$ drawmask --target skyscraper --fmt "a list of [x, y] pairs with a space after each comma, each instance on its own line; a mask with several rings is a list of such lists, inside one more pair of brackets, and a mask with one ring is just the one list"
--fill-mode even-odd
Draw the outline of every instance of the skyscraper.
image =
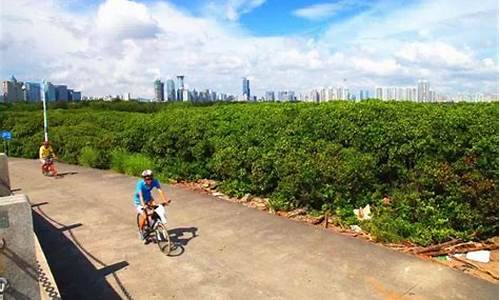
[[72, 91], [71, 96], [72, 101], [81, 101], [81, 92], [79, 91]]
[[23, 84], [22, 82], [18, 82], [16, 78], [12, 76], [10, 81], [3, 81], [2, 86], [2, 90], [4, 97], [4, 101], [7, 102], [21, 101], [25, 101], [25, 95], [23, 91]]
[[178, 83], [177, 81], [178, 87], [180, 89], [184, 89], [184, 77], [186, 76], [182, 75], [178, 75], [177, 78]]
[[420, 80], [418, 81], [417, 92], [417, 98], [418, 102], [428, 102], [429, 100], [429, 93], [430, 85], [428, 81], [424, 80]]
[[50, 82], [48, 82], [44, 81], [43, 85], [44, 89], [44, 93], [45, 101], [49, 102], [53, 102], [56, 101], [56, 93], [55, 86]]
[[55, 87], [56, 101], [68, 101], [69, 97], [68, 96], [68, 90], [66, 85], [56, 85]]
[[26, 82], [24, 85], [25, 90], [26, 94], [26, 101], [31, 102], [37, 102], [41, 101], [41, 87], [39, 83]]
[[170, 79], [166, 81], [166, 89], [167, 101], [176, 101], [176, 96], [175, 85], [174, 80]]
[[320, 100], [320, 96], [317, 90], [312, 90], [310, 94], [310, 100], [313, 102], [319, 102]]
[[412, 88], [411, 90], [410, 101], [417, 101], [417, 90], [416, 88]]
[[184, 92], [184, 75], [179, 75], [175, 78], [177, 78], [177, 85], [178, 87], [177, 92], [177, 97], [176, 95], [177, 101], [187, 101], [187, 99], [183, 97], [187, 94], [185, 93]]
[[323, 87], [320, 91], [320, 102], [327, 102], [325, 101], [329, 100], [327, 96], [327, 90], [324, 88]]
[[381, 87], [377, 87], [376, 90], [376, 98], [380, 100], [383, 100], [383, 89]]
[[265, 96], [265, 100], [270, 101], [275, 101], [275, 95], [274, 91], [266, 91]]
[[329, 87], [331, 88], [328, 88], [327, 99], [329, 101], [333, 100], [337, 100], [337, 96], [336, 89], [333, 88], [333, 87]]
[[189, 90], [183, 88], [180, 90], [182, 93], [182, 98], [181, 96], [182, 101], [188, 101], [192, 100], [192, 96], [190, 92], [189, 91]]
[[242, 80], [242, 92], [243, 98], [247, 100], [247, 101], [250, 100], [251, 95], [250, 92], [250, 81], [245, 77], [243, 77]]
[[154, 100], [157, 101], [164, 101], [164, 83], [159, 80], [161, 79], [158, 79], [154, 81], [154, 86], [155, 96]]

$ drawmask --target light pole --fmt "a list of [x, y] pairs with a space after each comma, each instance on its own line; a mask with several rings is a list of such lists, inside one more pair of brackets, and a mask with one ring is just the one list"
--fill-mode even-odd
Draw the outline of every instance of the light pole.
[[44, 141], [48, 141], [48, 129], [47, 116], [47, 112], [46, 99], [47, 98], [43, 97], [43, 106], [44, 124]]

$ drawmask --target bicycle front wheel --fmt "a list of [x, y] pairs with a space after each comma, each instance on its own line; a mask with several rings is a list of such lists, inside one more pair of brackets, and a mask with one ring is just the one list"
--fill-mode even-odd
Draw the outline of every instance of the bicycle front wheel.
[[166, 228], [163, 224], [160, 223], [159, 222], [155, 228], [155, 238], [158, 246], [163, 253], [167, 255], [170, 253], [171, 247], [171, 241], [168, 232]]

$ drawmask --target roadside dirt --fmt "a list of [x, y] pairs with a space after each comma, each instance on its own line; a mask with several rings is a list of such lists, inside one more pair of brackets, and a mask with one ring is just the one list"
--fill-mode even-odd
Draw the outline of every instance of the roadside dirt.
[[[335, 219], [331, 216], [326, 215], [320, 216], [310, 216], [305, 209], [298, 209], [288, 212], [271, 210], [268, 204], [269, 199], [259, 197], [255, 197], [248, 194], [240, 198], [228, 196], [217, 190], [218, 183], [212, 180], [200, 180], [196, 182], [181, 182], [173, 183], [173, 185], [206, 194], [214, 196], [222, 200], [239, 203], [245, 206], [254, 208], [299, 222], [304, 222], [316, 226], [322, 226], [326, 230], [366, 240], [375, 243], [379, 243], [374, 239], [369, 234], [358, 229], [354, 230], [336, 225]], [[487, 263], [483, 263], [466, 259], [465, 255], [456, 258], [452, 255], [445, 255], [437, 257], [413, 254], [422, 259], [433, 261], [461, 271], [467, 274], [495, 283], [499, 283], [499, 252], [498, 247], [499, 241], [497, 236], [489, 241], [489, 243], [494, 243], [497, 249], [490, 252], [490, 261]], [[404, 242], [398, 244], [380, 243], [385, 246], [394, 250], [410, 254], [418, 247], [408, 242]]]

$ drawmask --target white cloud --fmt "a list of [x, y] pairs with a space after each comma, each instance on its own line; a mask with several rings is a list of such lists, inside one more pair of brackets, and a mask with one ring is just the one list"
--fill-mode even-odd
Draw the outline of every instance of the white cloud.
[[107, 39], [117, 40], [130, 39], [155, 38], [157, 34], [161, 32], [160, 28], [145, 5], [131, 1], [125, 0], [108, 0], [100, 6], [97, 13], [97, 17], [95, 21], [97, 34]]
[[335, 15], [340, 12], [346, 9], [354, 7], [359, 6], [359, 2], [351, 0], [343, 0], [343, 1], [324, 3], [314, 4], [309, 6], [294, 10], [293, 13], [295, 16], [300, 17], [311, 20], [320, 20]]
[[[235, 12], [230, 19], [225, 9], [220, 9], [224, 19], [205, 16], [197, 17], [165, 1], [141, 3], [124, 0], [107, 0], [93, 10], [73, 12], [63, 5], [64, 0], [9, 0], [0, 14], [3, 21], [0, 38], [0, 74], [4, 79], [13, 74], [21, 80], [49, 80], [83, 90], [84, 95], [104, 95], [130, 92], [135, 96], [151, 97], [153, 93], [153, 80], [159, 77], [163, 80], [178, 74], [186, 74], [186, 82], [192, 88], [203, 89], [208, 88], [236, 94], [240, 92], [242, 75], [252, 78], [251, 88], [260, 95], [267, 89], [305, 91], [316, 87], [342, 85], [344, 77], [351, 89], [370, 89], [380, 85], [411, 85], [419, 78], [429, 78], [433, 87], [444, 92], [474, 87], [487, 92], [496, 92], [498, 85], [496, 70], [498, 63], [497, 56], [483, 50], [489, 47], [498, 51], [498, 44], [487, 35], [478, 40], [471, 32], [490, 32], [491, 15], [483, 12], [491, 7], [477, 7], [473, 10], [487, 21], [486, 27], [478, 28], [482, 23], [469, 16], [463, 9], [452, 14], [462, 22], [451, 22], [460, 28], [465, 38], [459, 41], [456, 31], [435, 17], [427, 16], [409, 26], [404, 25], [404, 19], [428, 12], [429, 7], [440, 7], [425, 0], [415, 12], [402, 8], [375, 21], [372, 14], [377, 8], [335, 25], [318, 38], [290, 36], [256, 37], [246, 32], [235, 22], [241, 15], [263, 4], [263, 0], [215, 2], [219, 8], [232, 8]], [[450, 0], [434, 0], [441, 5], [448, 5]], [[390, 24], [403, 26], [402, 30], [391, 28]]]
[[470, 67], [473, 63], [472, 54], [468, 51], [460, 51], [452, 46], [442, 42], [433, 42], [429, 43], [419, 42], [410, 43], [404, 44], [401, 49], [396, 52], [395, 56], [412, 63], [418, 63], [422, 65], [433, 66], [440, 67], [438, 66], [451, 67], [464, 67], [462, 68]]
[[209, 2], [205, 9], [207, 11], [212, 15], [219, 16], [226, 20], [233, 22], [237, 21], [242, 15], [248, 13], [262, 5], [267, 1], [265, 0], [219, 0], [217, 1]]

